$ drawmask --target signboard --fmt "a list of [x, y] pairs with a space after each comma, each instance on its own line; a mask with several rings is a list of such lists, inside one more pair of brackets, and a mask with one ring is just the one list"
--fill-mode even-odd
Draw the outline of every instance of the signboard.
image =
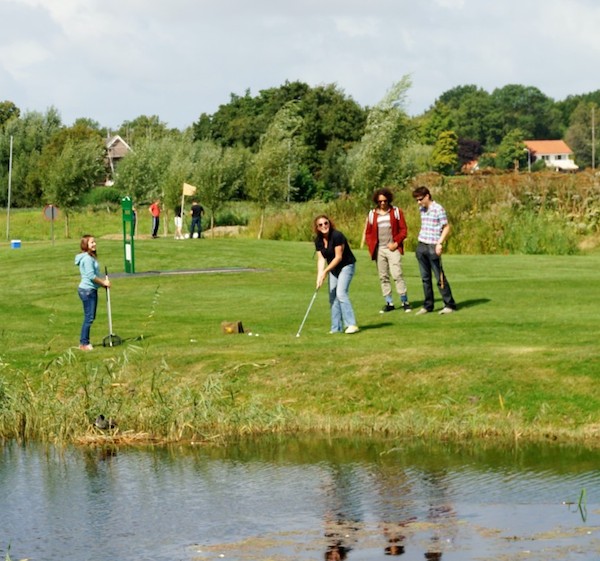
[[55, 206], [51, 204], [44, 206], [43, 213], [43, 215], [46, 220], [54, 221], [55, 220], [59, 217], [59, 209]]
[[55, 205], [49, 204], [44, 207], [43, 211], [43, 215], [45, 219], [51, 222], [51, 237], [52, 243], [54, 246], [54, 222], [59, 216], [59, 210]]
[[130, 197], [126, 196], [121, 201], [123, 231], [124, 257], [125, 273], [135, 273], [135, 263], [134, 240], [136, 221], [136, 215], [132, 200]]

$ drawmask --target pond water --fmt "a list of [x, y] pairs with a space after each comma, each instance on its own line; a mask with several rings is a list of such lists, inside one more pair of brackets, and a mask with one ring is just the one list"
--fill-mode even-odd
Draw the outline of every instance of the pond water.
[[225, 446], [195, 446], [171, 448], [56, 448], [51, 446], [6, 444], [0, 448], [0, 558], [10, 559], [100, 561], [311, 560], [315, 559], [375, 561], [397, 556], [405, 560], [560, 560], [595, 561], [600, 559], [600, 451], [560, 446], [519, 446], [503, 448], [414, 443], [360, 439], [303, 439], [285, 438], [242, 442]]

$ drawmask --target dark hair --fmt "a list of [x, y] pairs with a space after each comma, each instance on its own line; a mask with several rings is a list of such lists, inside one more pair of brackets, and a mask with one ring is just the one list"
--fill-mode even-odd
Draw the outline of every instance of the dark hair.
[[381, 195], [385, 196], [390, 206], [393, 201], [393, 195], [392, 191], [388, 188], [384, 187], [379, 189], [375, 191], [372, 198], [373, 202], [377, 205], [378, 203], [378, 199]]
[[412, 196], [416, 199], [416, 198], [428, 196], [431, 198], [431, 194], [429, 190], [426, 186], [419, 186], [413, 190]]
[[89, 254], [93, 256], [96, 256], [96, 251], [91, 251], [89, 247], [89, 240], [95, 238], [95, 236], [87, 234], [81, 238], [80, 245], [81, 251]]
[[317, 224], [320, 219], [324, 219], [328, 221], [330, 225], [330, 231], [334, 230], [335, 229], [335, 225], [333, 221], [326, 215], [325, 214], [321, 214], [321, 215], [316, 216], [313, 222], [313, 232], [319, 236], [322, 237], [322, 235], [319, 230], [317, 226]]

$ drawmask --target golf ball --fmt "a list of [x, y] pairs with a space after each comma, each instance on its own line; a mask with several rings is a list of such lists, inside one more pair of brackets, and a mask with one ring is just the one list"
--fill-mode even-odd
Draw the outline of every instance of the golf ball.
[[300, 337], [300, 334], [297, 334], [296, 336], [297, 338]]

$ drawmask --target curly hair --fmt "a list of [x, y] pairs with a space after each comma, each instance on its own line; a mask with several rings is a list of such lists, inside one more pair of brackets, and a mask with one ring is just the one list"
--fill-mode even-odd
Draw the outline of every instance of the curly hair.
[[374, 192], [372, 199], [374, 204], [376, 205], [378, 204], [378, 200], [381, 195], [385, 196], [390, 206], [392, 202], [394, 197], [392, 192], [389, 188], [385, 187], [379, 189]]

